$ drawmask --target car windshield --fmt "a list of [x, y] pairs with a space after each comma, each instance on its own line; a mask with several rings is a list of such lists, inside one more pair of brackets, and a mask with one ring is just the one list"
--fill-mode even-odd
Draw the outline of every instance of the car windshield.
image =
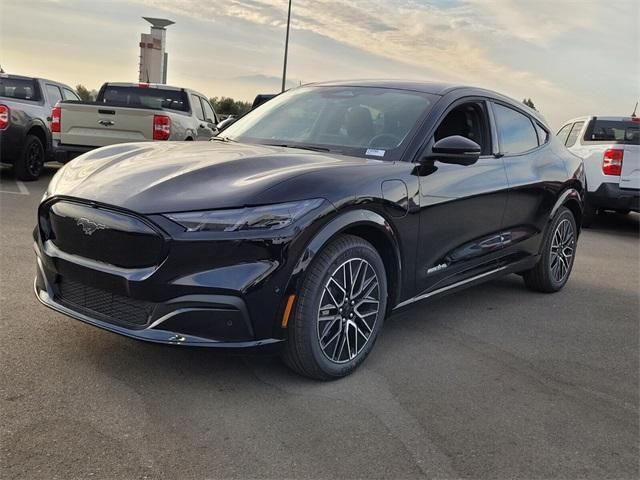
[[312, 149], [342, 154], [389, 160], [398, 160], [413, 133], [437, 97], [426, 93], [385, 88], [363, 87], [300, 87], [278, 96], [251, 112], [224, 131], [223, 138], [244, 142]]

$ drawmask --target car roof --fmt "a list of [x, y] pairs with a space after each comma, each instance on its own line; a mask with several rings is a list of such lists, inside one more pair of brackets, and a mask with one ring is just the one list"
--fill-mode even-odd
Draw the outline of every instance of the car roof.
[[69, 85], [63, 83], [58, 81], [53, 80], [40, 77], [25, 76], [21, 75], [3, 73], [5, 74], [0, 74], [0, 78], [11, 78], [25, 80], [39, 80], [50, 83], [70, 88]]
[[351, 80], [347, 81], [331, 81], [321, 82], [310, 84], [316, 86], [334, 86], [357, 87], [371, 87], [407, 90], [438, 95], [443, 95], [452, 90], [463, 88], [472, 88], [467, 86], [441, 82], [429, 81], [392, 80], [391, 80]]
[[526, 112], [541, 123], [549, 128], [545, 118], [536, 110], [531, 108], [515, 99], [494, 91], [478, 87], [468, 85], [443, 82], [431, 81], [391, 80], [352, 80], [350, 81], [331, 81], [308, 84], [315, 86], [322, 86], [331, 87], [335, 86], [354, 87], [366, 87], [385, 88], [412, 91], [442, 96], [457, 90], [464, 90], [468, 92], [470, 96], [475, 95], [481, 96], [485, 95], [512, 105]]

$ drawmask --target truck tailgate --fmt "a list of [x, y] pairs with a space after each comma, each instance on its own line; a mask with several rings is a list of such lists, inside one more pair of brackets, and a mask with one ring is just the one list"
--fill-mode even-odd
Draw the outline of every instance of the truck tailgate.
[[61, 125], [59, 139], [62, 144], [99, 147], [119, 143], [142, 141], [149, 141], [153, 139], [153, 118], [156, 111], [148, 109], [83, 103], [67, 103], [63, 102], [59, 104], [61, 108]]
[[640, 145], [628, 145], [628, 144], [624, 146], [624, 151], [621, 175], [619, 184], [620, 188], [629, 189], [640, 189]]

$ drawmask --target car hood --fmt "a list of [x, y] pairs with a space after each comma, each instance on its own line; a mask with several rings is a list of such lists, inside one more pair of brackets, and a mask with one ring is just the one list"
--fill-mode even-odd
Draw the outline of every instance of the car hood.
[[378, 161], [287, 148], [229, 142], [180, 142], [123, 144], [100, 148], [79, 157], [68, 164], [55, 176], [49, 187], [48, 195], [63, 195], [113, 205], [146, 214], [233, 207], [251, 205], [260, 193], [282, 182], [315, 170], [369, 164]]

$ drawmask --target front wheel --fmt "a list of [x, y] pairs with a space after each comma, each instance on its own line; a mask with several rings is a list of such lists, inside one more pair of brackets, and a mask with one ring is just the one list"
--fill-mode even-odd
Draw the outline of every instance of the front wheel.
[[575, 257], [577, 242], [577, 229], [575, 220], [571, 211], [564, 207], [561, 207], [550, 224], [545, 235], [540, 259], [534, 268], [524, 273], [523, 277], [527, 287], [533, 290], [548, 293], [559, 291], [566, 283], [571, 273]]
[[385, 268], [380, 256], [373, 246], [361, 238], [349, 235], [341, 235], [320, 252], [309, 268], [301, 289], [288, 329], [287, 339], [283, 353], [283, 359], [290, 368], [307, 377], [324, 380], [335, 379], [348, 375], [365, 359], [372, 349], [383, 323], [387, 304], [387, 284]]

